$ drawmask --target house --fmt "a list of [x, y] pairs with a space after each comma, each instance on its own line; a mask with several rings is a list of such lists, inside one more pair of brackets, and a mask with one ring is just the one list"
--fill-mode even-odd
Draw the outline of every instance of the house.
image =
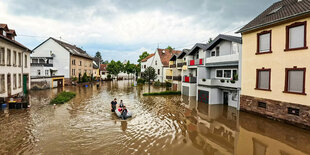
[[200, 54], [204, 55], [204, 58], [198, 60], [204, 62], [204, 65], [198, 65], [197, 72], [198, 72], [197, 83], [197, 100], [204, 103], [211, 104], [222, 104], [231, 106], [237, 108], [239, 105], [239, 97], [240, 87], [241, 83], [237, 76], [241, 75], [241, 69], [239, 69], [239, 63], [241, 63], [240, 59], [241, 55], [241, 45], [242, 41], [241, 37], [225, 35], [219, 34], [213, 41], [207, 45], [205, 55], [201, 53]]
[[100, 73], [100, 68], [101, 62], [100, 64], [100, 59], [95, 57], [94, 59], [93, 57], [93, 73], [92, 73], [94, 78], [96, 79], [100, 79], [101, 78]]
[[45, 56], [46, 57], [31, 57], [31, 68], [30, 72], [31, 82], [31, 89], [46, 89], [50, 88], [63, 87], [64, 85], [64, 75], [56, 75], [57, 70], [55, 69], [54, 68], [54, 63], [53, 58], [54, 60], [54, 56], [52, 53], [49, 57]]
[[310, 84], [309, 86], [310, 78], [310, 62], [310, 39], [309, 35], [310, 27], [310, 0], [283, 0], [273, 4], [250, 22], [238, 31], [242, 36], [243, 43], [242, 48], [242, 80], [241, 85], [242, 89], [240, 106], [241, 110], [253, 112], [278, 119], [304, 127], [310, 127], [310, 119], [309, 115], [310, 107]]
[[190, 96], [196, 96], [197, 88], [197, 78], [198, 74], [197, 70], [198, 66], [204, 66], [204, 60], [206, 56], [206, 52], [207, 44], [197, 43], [192, 48], [192, 49], [185, 54], [184, 50], [183, 52], [184, 53], [180, 55], [179, 59], [184, 59], [182, 60], [186, 62], [186, 65], [183, 66], [182, 71], [182, 83], [181, 92], [183, 95]]
[[23, 94], [27, 94], [28, 90], [30, 87], [30, 81], [29, 77], [30, 73], [30, 55], [31, 51], [26, 47], [17, 41], [15, 40], [16, 34], [15, 30], [9, 29], [7, 24], [0, 24], [0, 102], [6, 101], [8, 97], [22, 96]]
[[[87, 54], [84, 50], [78, 47], [54, 38], [50, 37], [35, 48], [33, 49], [33, 53], [30, 57], [39, 57], [44, 58], [53, 57], [53, 69], [52, 67], [53, 72], [52, 72], [54, 76], [64, 76], [64, 82], [66, 85], [70, 85], [72, 83], [72, 79], [80, 79], [85, 73], [87, 76], [91, 76], [93, 72], [93, 58]], [[46, 71], [42, 71], [43, 74]], [[39, 72], [36, 73], [39, 74]], [[35, 73], [32, 74], [35, 75]]]
[[108, 73], [107, 68], [108, 64], [100, 64], [100, 72], [101, 78], [102, 80], [106, 80], [108, 76]]
[[141, 60], [141, 73], [144, 72], [147, 67], [151, 66], [152, 61], [152, 57], [156, 54], [154, 53], [152, 54], [151, 54], [145, 58]]
[[[169, 67], [170, 68], [166, 69], [166, 80], [172, 83], [172, 89], [175, 91], [181, 91], [182, 83], [182, 69], [185, 64], [186, 66], [186, 61], [185, 61], [182, 56], [183, 55], [188, 54], [186, 53], [190, 50], [186, 49], [184, 49], [181, 53], [177, 54], [174, 54], [171, 58], [169, 62]], [[182, 57], [182, 58], [178, 58], [181, 57]]]

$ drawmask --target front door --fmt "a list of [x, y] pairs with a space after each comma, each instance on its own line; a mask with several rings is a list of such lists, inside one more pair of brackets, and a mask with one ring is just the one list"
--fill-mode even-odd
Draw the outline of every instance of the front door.
[[224, 105], [228, 105], [228, 99], [229, 93], [228, 92], [224, 92], [223, 95], [223, 103]]
[[12, 96], [11, 95], [11, 75], [9, 74], [7, 74], [7, 85], [8, 97]]
[[28, 86], [27, 88], [28, 82], [28, 75], [24, 74], [26, 75], [23, 75], [23, 90], [24, 94], [27, 94], [28, 92]]
[[57, 80], [57, 87], [63, 87], [63, 80], [61, 79], [59, 80]]

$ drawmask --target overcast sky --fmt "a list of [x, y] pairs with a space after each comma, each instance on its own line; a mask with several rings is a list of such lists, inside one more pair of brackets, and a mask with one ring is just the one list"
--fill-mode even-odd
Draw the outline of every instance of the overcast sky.
[[157, 47], [164, 48], [169, 45], [177, 49], [190, 48], [197, 42], [201, 42], [205, 43], [210, 37], [215, 38], [219, 33], [223, 34], [238, 35], [234, 33], [242, 26], [246, 24], [273, 3], [278, 0], [61, 0], [0, 0], [0, 23], [7, 23], [10, 29], [15, 29], [17, 33], [17, 40], [32, 49], [49, 37], [61, 38], [67, 42], [81, 47], [94, 57], [95, 51], [100, 51], [104, 60], [129, 60], [135, 63], [140, 54], [146, 50], [150, 53], [153, 53]]

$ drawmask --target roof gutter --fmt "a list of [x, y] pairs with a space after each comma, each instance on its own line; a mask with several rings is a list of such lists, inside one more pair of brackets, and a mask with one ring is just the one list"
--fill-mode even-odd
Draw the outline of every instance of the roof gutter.
[[274, 21], [258, 25], [259, 26], [255, 26], [242, 30], [241, 32], [241, 29], [235, 33], [242, 33], [258, 29], [264, 27], [275, 24], [291, 19], [296, 17], [305, 15], [309, 13], [310, 13], [310, 9], [309, 11], [307, 11], [297, 14], [285, 17]]

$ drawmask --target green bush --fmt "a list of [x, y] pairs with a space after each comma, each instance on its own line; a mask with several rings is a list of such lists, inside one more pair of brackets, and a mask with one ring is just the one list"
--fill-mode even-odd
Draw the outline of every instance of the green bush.
[[79, 79], [77, 77], [73, 77], [72, 80], [73, 81], [77, 81]]
[[69, 101], [77, 95], [73, 92], [65, 92], [65, 91], [60, 93], [52, 100], [51, 100], [50, 104], [63, 104]]
[[158, 81], [157, 80], [154, 84], [154, 86], [158, 86], [157, 87], [161, 86], [161, 83]]
[[111, 79], [112, 77], [109, 73], [107, 76], [107, 79]]
[[80, 82], [88, 82], [88, 77], [86, 73], [84, 73], [82, 77], [82, 81]]
[[140, 78], [137, 80], [138, 85], [139, 84], [144, 84], [145, 82], [145, 80]]
[[158, 95], [181, 95], [181, 91], [163, 91], [165, 92], [161, 92], [149, 93], [144, 93], [143, 96], [147, 96]]
[[165, 86], [170, 88], [171, 86], [172, 88], [172, 83], [168, 81], [166, 81]]

